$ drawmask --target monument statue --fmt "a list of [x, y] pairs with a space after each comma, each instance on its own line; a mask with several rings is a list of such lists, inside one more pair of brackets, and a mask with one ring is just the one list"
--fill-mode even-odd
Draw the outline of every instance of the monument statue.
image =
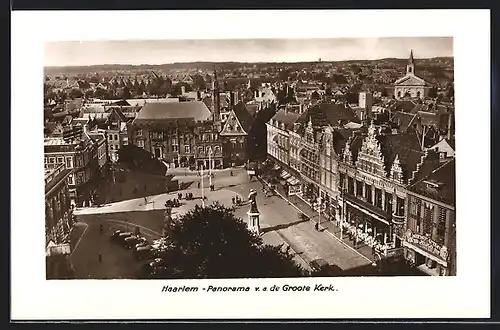
[[253, 189], [251, 189], [249, 194], [248, 197], [250, 207], [248, 212], [247, 213], [248, 217], [248, 221], [247, 225], [248, 229], [253, 231], [257, 233], [258, 235], [260, 232], [260, 226], [259, 219], [260, 213], [258, 209], [256, 200], [257, 192]]
[[252, 213], [259, 213], [256, 200], [257, 194], [257, 192], [253, 189], [251, 189], [249, 194], [248, 197], [250, 208], [249, 212]]

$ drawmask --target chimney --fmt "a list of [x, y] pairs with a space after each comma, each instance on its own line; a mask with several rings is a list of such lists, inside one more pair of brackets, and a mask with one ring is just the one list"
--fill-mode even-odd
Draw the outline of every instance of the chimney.
[[230, 92], [230, 106], [233, 107], [234, 107], [236, 103], [235, 102], [235, 92]]

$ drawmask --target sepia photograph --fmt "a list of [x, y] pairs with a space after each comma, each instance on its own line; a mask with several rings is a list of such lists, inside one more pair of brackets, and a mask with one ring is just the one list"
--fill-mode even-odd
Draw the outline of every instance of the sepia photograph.
[[[490, 67], [489, 11], [430, 10], [346, 11], [259, 10], [155, 11], [18, 12], [13, 14], [12, 61], [11, 307], [13, 320], [188, 320], [359, 319], [488, 317], [490, 313], [489, 114]], [[25, 29], [28, 23], [38, 29]]]
[[[376, 38], [112, 41], [56, 42], [45, 44], [44, 91], [44, 132], [46, 279], [153, 279], [268, 278], [331, 276], [456, 276], [454, 60], [452, 37]], [[310, 50], [320, 50], [324, 58], [309, 58]]]

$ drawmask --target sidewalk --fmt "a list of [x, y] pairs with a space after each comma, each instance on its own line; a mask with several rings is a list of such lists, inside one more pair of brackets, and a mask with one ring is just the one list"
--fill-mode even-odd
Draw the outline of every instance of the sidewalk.
[[[373, 256], [372, 249], [363, 243], [358, 243], [357, 245], [353, 242], [349, 240], [347, 233], [344, 232], [343, 239], [340, 239], [340, 229], [335, 222], [327, 219], [321, 216], [320, 231], [326, 233], [347, 247], [354, 250], [368, 259], [372, 261], [374, 260]], [[288, 202], [300, 212], [309, 217], [311, 222], [316, 223], [318, 220], [319, 216], [318, 212], [314, 211], [307, 203], [300, 198], [294, 195], [286, 197], [286, 193], [280, 185], [276, 185], [275, 192], [283, 199]], [[269, 186], [271, 186], [260, 177], [259, 180]]]

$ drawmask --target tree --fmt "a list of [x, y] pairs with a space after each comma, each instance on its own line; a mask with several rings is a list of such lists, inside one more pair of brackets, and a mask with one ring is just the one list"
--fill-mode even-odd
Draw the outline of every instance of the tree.
[[202, 75], [197, 74], [193, 76], [193, 88], [196, 90], [204, 90], [206, 89], [206, 85], [205, 80]]
[[196, 206], [193, 210], [177, 219], [172, 220], [166, 229], [168, 236], [164, 238], [163, 248], [159, 254], [163, 267], [155, 268], [151, 273], [150, 277], [157, 278], [191, 278], [195, 279], [208, 278], [251, 278], [274, 277], [290, 277], [307, 276], [308, 272], [294, 262], [293, 257], [289, 252], [281, 251], [279, 247], [264, 245], [261, 238], [246, 228], [246, 224], [240, 219], [234, 216], [231, 210], [217, 203], [215, 203], [207, 207]]
[[69, 93], [69, 97], [72, 99], [79, 98], [83, 96], [83, 94], [81, 90], [79, 89], [74, 89], [76, 88], [72, 89]]

